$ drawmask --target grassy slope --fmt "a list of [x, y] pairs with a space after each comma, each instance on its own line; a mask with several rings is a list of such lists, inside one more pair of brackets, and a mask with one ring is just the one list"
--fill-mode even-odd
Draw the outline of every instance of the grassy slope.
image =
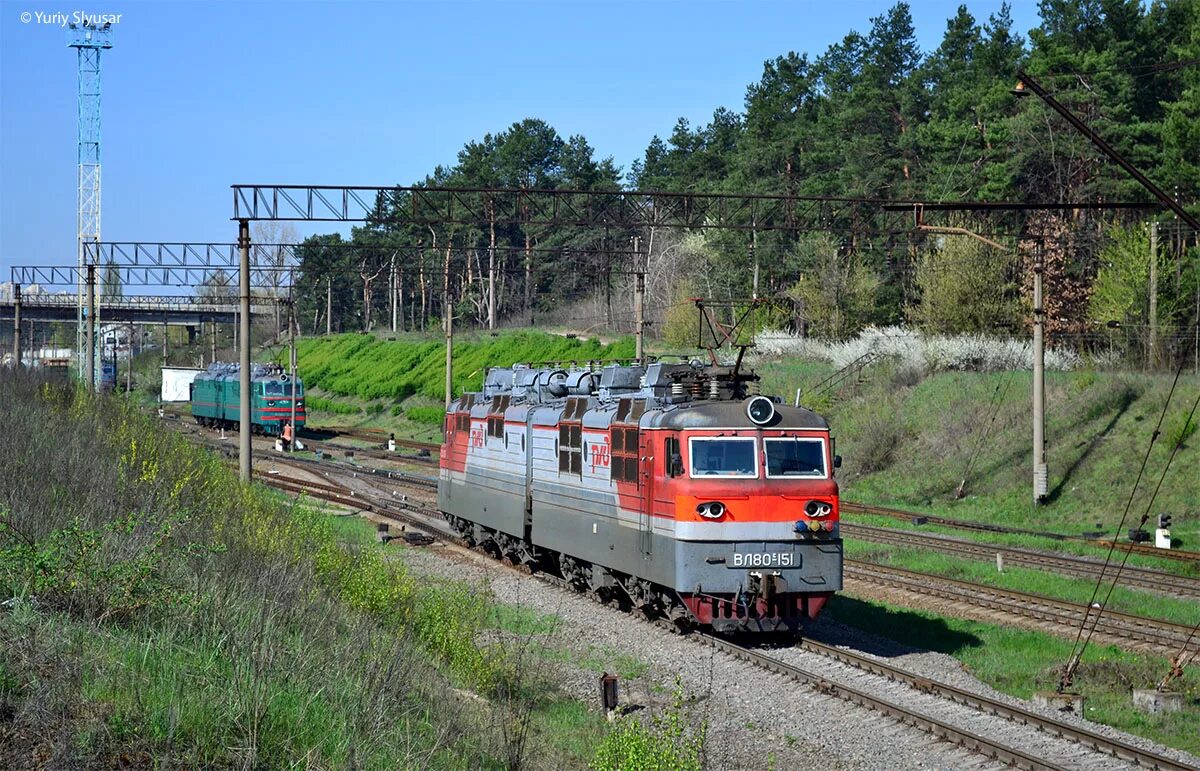
[[[1031, 373], [939, 373], [912, 385], [884, 370], [874, 370], [867, 381], [825, 407], [846, 464], [841, 477], [844, 493], [854, 500], [928, 510], [940, 514], [1019, 527], [1064, 532], [1104, 529], [1112, 533], [1122, 517], [1139, 467], [1170, 387], [1171, 376], [1087, 372], [1047, 373], [1047, 430], [1050, 494], [1047, 503], [1034, 507], [1031, 497]], [[1200, 501], [1195, 471], [1200, 465], [1200, 433], [1193, 433], [1179, 450], [1151, 508], [1150, 529], [1158, 512], [1170, 512], [1174, 518], [1173, 533], [1183, 548], [1200, 549]], [[1181, 378], [1125, 526], [1133, 526], [1144, 512], [1200, 386], [1195, 376]], [[818, 381], [827, 366], [772, 362], [760, 366], [767, 391], [794, 395], [796, 386]], [[968, 470], [965, 498], [955, 501], [954, 492]]]
[[[311, 392], [309, 404], [313, 425], [336, 426], [374, 426], [396, 431], [398, 435], [429, 441], [439, 439], [444, 387], [445, 345], [416, 335], [402, 335], [386, 339], [372, 335], [348, 334], [324, 338], [306, 338], [298, 344], [300, 371]], [[609, 343], [524, 331], [485, 335], [465, 335], [454, 342], [454, 394], [479, 389], [488, 367], [510, 365], [516, 362], [575, 361], [582, 363], [599, 359], [632, 357], [634, 344], [628, 338]]]

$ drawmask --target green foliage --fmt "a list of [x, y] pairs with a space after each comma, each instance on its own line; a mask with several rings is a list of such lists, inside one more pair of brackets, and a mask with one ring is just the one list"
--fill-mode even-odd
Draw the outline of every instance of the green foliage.
[[1102, 264], [1095, 281], [1089, 309], [1093, 320], [1102, 323], [1113, 320], [1129, 324], [1142, 324], [1147, 322], [1150, 266], [1149, 236], [1143, 227], [1112, 230], [1113, 238], [1101, 254]]
[[[0, 376], [0, 432], [0, 594], [17, 598], [0, 620], [0, 696], [13, 715], [33, 715], [39, 726], [77, 737], [62, 762], [73, 767], [109, 766], [119, 758], [153, 758], [164, 765], [194, 767], [421, 767], [455, 769], [489, 767], [523, 752], [461, 701], [445, 698], [453, 686], [476, 691], [514, 715], [543, 696], [499, 698], [500, 692], [529, 692], [507, 650], [481, 643], [480, 633], [499, 612], [488, 598], [468, 587], [418, 582], [394, 556], [314, 507], [291, 504], [271, 490], [240, 485], [221, 460], [113, 399], [90, 399], [67, 388], [42, 387]], [[60, 469], [50, 483], [25, 484], [45, 463]]]
[[919, 304], [908, 309], [909, 317], [919, 323], [926, 332], [949, 333], [965, 333], [986, 332], [999, 328], [1013, 328], [1020, 319], [1020, 308], [1013, 276], [1017, 261], [1013, 253], [997, 249], [969, 236], [947, 235], [933, 239], [934, 243], [920, 253], [917, 263], [916, 282], [920, 292]]
[[422, 407], [418, 406], [409, 408], [404, 412], [407, 418], [415, 422], [433, 425], [441, 425], [445, 418], [445, 409], [440, 407]]
[[837, 245], [828, 234], [819, 234], [808, 237], [797, 245], [796, 253], [804, 272], [799, 280], [787, 293], [799, 307], [798, 314], [804, 320], [807, 332], [814, 335], [836, 339], [848, 337], [870, 322], [873, 314], [880, 281], [858, 255], [839, 255]]
[[328, 398], [309, 395], [305, 397], [305, 405], [308, 410], [327, 412], [335, 414], [358, 414], [362, 411], [359, 407], [334, 400]]
[[598, 748], [591, 767], [597, 771], [700, 771], [704, 766], [704, 753], [707, 729], [706, 723], [693, 727], [685, 702], [682, 686], [677, 682], [672, 704], [651, 718], [649, 725], [640, 721], [636, 715], [624, 715], [618, 718], [612, 730]]
[[[196, 602], [197, 594], [175, 584], [169, 577], [168, 567], [174, 562], [203, 553], [204, 547], [196, 543], [179, 543], [170, 536], [177, 522], [154, 523], [131, 515], [90, 529], [76, 519], [37, 542], [16, 542], [0, 548], [0, 592], [10, 597], [32, 596], [47, 607], [102, 622], [109, 621], [128, 622], [140, 617], [168, 611], [177, 605]], [[117, 548], [117, 541], [127, 544], [127, 548]], [[0, 515], [7, 513], [0, 505]]]
[[[367, 335], [342, 335], [329, 338], [309, 338], [298, 342], [300, 366], [307, 384], [333, 394], [369, 399], [390, 399], [399, 401], [416, 394], [439, 400], [443, 399], [445, 350], [442, 343], [414, 341], [386, 341]], [[509, 332], [475, 341], [465, 340], [455, 342], [454, 390], [456, 394], [480, 388], [488, 367], [524, 362], [555, 361], [577, 361], [581, 363], [596, 359], [632, 357], [633, 341], [627, 338], [605, 345], [596, 340], [575, 339], [535, 332]], [[414, 409], [428, 421], [433, 414], [413, 408], [406, 411], [411, 418]]]
[[699, 328], [697, 307], [688, 299], [698, 296], [693, 284], [687, 280], [675, 285], [671, 305], [666, 311], [661, 336], [665, 343], [680, 349], [689, 350], [697, 345]]

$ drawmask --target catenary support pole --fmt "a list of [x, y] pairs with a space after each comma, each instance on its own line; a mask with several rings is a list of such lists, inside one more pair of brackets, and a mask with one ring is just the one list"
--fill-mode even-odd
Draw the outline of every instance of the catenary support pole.
[[22, 354], [21, 349], [22, 345], [21, 334], [21, 284], [15, 283], [13, 288], [14, 292], [13, 296], [14, 300], [14, 345], [13, 349], [14, 361], [14, 366], [18, 371], [22, 366]]
[[294, 300], [289, 299], [288, 310], [288, 316], [290, 347], [289, 357], [291, 393], [290, 406], [290, 423], [292, 431], [292, 437], [288, 445], [289, 452], [294, 454], [296, 441], [298, 434], [298, 429], [296, 421], [297, 411], [297, 374], [296, 321], [294, 313]]
[[453, 399], [452, 373], [453, 369], [453, 304], [449, 295], [449, 263], [448, 258], [444, 280], [443, 308], [445, 339], [445, 406], [448, 411]]
[[1150, 253], [1148, 299], [1148, 367], [1152, 370], [1158, 365], [1158, 329], [1157, 322], [1158, 245], [1158, 222], [1153, 222], [1150, 227]]
[[251, 418], [250, 304], [250, 270], [249, 261], [250, 243], [249, 220], [239, 220], [238, 246], [239, 250], [240, 351], [240, 371], [239, 470], [242, 482], [251, 482], [252, 466]]
[[1041, 503], [1047, 494], [1047, 470], [1044, 433], [1045, 424], [1044, 405], [1044, 332], [1043, 277], [1044, 268], [1043, 245], [1040, 241], [1035, 247], [1035, 258], [1033, 282], [1033, 495], [1035, 503]]
[[95, 317], [96, 313], [95, 282], [95, 264], [87, 264], [86, 271], [87, 313], [86, 336], [86, 366], [87, 390], [92, 393], [96, 393], [95, 363], [95, 348], [96, 332]]
[[331, 335], [332, 331], [332, 275], [327, 278], [327, 296], [326, 319], [326, 336]]
[[639, 239], [635, 236], [634, 241], [635, 259], [637, 263], [634, 298], [635, 312], [635, 357], [639, 365], [643, 363], [644, 351], [644, 333], [645, 329], [644, 308], [645, 282], [645, 261], [640, 253], [637, 253], [639, 249]]
[[128, 329], [127, 346], [127, 357], [128, 357], [126, 370], [126, 396], [130, 395], [132, 388], [132, 375], [134, 359], [134, 341], [135, 327], [131, 322]]

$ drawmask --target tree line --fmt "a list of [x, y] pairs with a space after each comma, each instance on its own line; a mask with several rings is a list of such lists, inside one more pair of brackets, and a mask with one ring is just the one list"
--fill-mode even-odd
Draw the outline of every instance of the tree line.
[[[961, 5], [934, 51], [919, 50], [908, 4], [900, 3], [816, 56], [791, 52], [764, 62], [762, 78], [748, 86], [741, 110], [718, 107], [704, 126], [680, 119], [668, 138], [654, 137], [628, 171], [596, 153], [581, 134], [564, 138], [549, 124], [533, 117], [464, 145], [452, 166], [438, 166], [415, 186], [435, 187], [762, 193], [921, 201], [1146, 201], [1147, 194], [1037, 99], [1012, 94], [1019, 68], [1039, 78], [1065, 105], [1193, 212], [1200, 197], [1200, 4], [1185, 0], [1042, 0], [1038, 25], [1024, 36], [1014, 29], [1007, 4], [983, 21]], [[481, 193], [478, 224], [432, 227], [404, 222], [405, 197], [390, 197], [348, 240], [335, 233], [304, 240], [296, 297], [304, 331], [428, 328], [452, 308], [457, 321], [484, 327], [549, 320], [580, 327], [628, 329], [632, 278], [622, 259], [539, 259], [546, 249], [626, 251], [635, 242], [644, 251], [650, 331], [669, 336], [672, 314], [694, 295], [727, 300], [767, 295], [783, 302], [782, 316], [770, 320], [806, 334], [843, 337], [868, 324], [913, 323], [941, 331], [1005, 331], [1028, 323], [1030, 266], [1035, 258], [1045, 262], [1052, 334], [1084, 334], [1101, 322], [1146, 323], [1149, 263], [1155, 259], [1160, 324], [1184, 325], [1200, 288], [1196, 235], [1151, 210], [1071, 210], [942, 217], [939, 231], [919, 231], [902, 218], [865, 204], [848, 219], [805, 231], [631, 231], [614, 227], [543, 229], [500, 222]], [[1151, 258], [1147, 218], [1160, 218], [1156, 256]]]

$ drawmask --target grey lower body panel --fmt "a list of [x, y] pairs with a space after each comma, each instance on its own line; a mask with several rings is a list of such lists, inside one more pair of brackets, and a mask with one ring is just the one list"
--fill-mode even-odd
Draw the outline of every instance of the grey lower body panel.
[[523, 476], [468, 469], [465, 481], [446, 477], [447, 472], [442, 470], [438, 496], [440, 511], [460, 517], [487, 527], [519, 538], [524, 536], [525, 526], [525, 505], [526, 501]]
[[[710, 541], [680, 541], [665, 533], [647, 533], [631, 522], [618, 520], [615, 495], [536, 479], [533, 490], [531, 541], [537, 546], [686, 593], [723, 594], [739, 593], [751, 584], [752, 573], [775, 575], [782, 581], [780, 588], [789, 593], [827, 593], [842, 590], [842, 540]], [[519, 538], [525, 533], [525, 479], [520, 475], [471, 468], [462, 479], [443, 470], [439, 491], [439, 506], [442, 511]], [[738, 565], [734, 561], [737, 555], [790, 554], [787, 567]]]

